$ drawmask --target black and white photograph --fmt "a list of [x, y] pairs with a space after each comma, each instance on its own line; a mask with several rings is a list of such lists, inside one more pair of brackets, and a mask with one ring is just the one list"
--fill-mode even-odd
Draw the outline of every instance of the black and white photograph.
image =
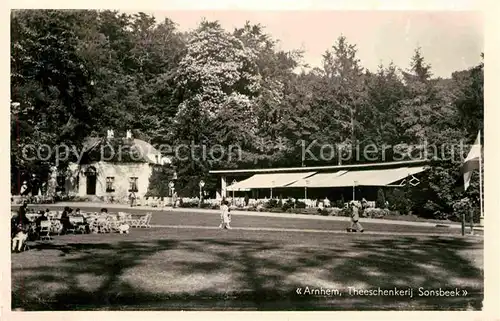
[[145, 10], [137, 9], [10, 9], [10, 231], [11, 311], [32, 311], [484, 311], [484, 228], [489, 222], [484, 203], [484, 19], [482, 11], [342, 10]]

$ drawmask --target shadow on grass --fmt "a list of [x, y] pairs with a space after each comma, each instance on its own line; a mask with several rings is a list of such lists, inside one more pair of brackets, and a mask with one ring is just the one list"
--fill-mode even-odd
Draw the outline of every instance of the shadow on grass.
[[[296, 246], [291, 248], [279, 241], [243, 240], [234, 238], [227, 239], [199, 238], [187, 240], [151, 240], [130, 242], [122, 241], [111, 243], [43, 243], [32, 247], [35, 253], [48, 253], [55, 250], [60, 254], [55, 266], [38, 264], [13, 270], [12, 308], [22, 308], [26, 310], [238, 310], [450, 310], [481, 309], [483, 297], [483, 272], [475, 267], [458, 252], [466, 250], [482, 250], [482, 245], [465, 239], [432, 237], [424, 238], [401, 237], [384, 239], [362, 238], [336, 239], [343, 245], [325, 244], [319, 247]], [[237, 290], [223, 290], [220, 284], [209, 283], [200, 289], [188, 291], [177, 291], [166, 287], [163, 292], [148, 291], [133, 284], [124, 277], [128, 270], [142, 268], [148, 273], [148, 259], [157, 254], [163, 255], [166, 262], [157, 268], [175, 271], [179, 276], [210, 275], [218, 271], [229, 274], [233, 277], [229, 285]], [[387, 296], [348, 296], [348, 287], [392, 289], [396, 287], [403, 290], [412, 287], [414, 298]], [[328, 287], [341, 284], [342, 296], [296, 295], [296, 287]], [[451, 289], [468, 290], [468, 296], [450, 297], [418, 297], [418, 287], [426, 289]], [[88, 275], [101, 280], [97, 288], [87, 289], [79, 280], [80, 275]], [[56, 284], [56, 289], [43, 297], [36, 294], [40, 289]], [[198, 255], [208, 255], [214, 259], [210, 262], [200, 262], [190, 258]], [[182, 254], [174, 260], [174, 251]], [[299, 276], [290, 280], [293, 275]]]

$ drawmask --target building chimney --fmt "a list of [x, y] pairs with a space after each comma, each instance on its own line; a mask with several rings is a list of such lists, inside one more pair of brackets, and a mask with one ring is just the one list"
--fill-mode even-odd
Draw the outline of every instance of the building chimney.
[[126, 138], [128, 139], [132, 139], [132, 134], [131, 130], [127, 130], [126, 134]]
[[114, 131], [112, 130], [107, 130], [107, 138], [109, 139], [113, 139], [114, 137]]

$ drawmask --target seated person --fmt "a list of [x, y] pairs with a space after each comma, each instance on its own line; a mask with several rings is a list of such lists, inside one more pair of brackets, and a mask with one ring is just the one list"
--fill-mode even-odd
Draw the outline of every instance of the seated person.
[[72, 211], [73, 210], [66, 206], [61, 216], [60, 220], [62, 227], [62, 234], [64, 234], [68, 231], [67, 230], [73, 227], [71, 223], [70, 222], [69, 216]]
[[76, 208], [74, 216], [77, 217], [81, 217], [83, 220], [83, 222], [79, 224], [80, 228], [86, 233], [90, 233], [90, 230], [89, 225], [87, 221], [87, 219], [81, 212], [80, 208]]
[[12, 251], [15, 251], [20, 252], [22, 249], [28, 238], [28, 234], [26, 230], [22, 227], [24, 226], [20, 224], [21, 225], [17, 225], [14, 233], [14, 237], [12, 239]]
[[36, 233], [39, 234], [40, 232], [41, 221], [45, 221], [48, 220], [47, 213], [48, 212], [41, 211], [41, 215], [40, 216], [36, 218], [35, 222], [36, 228]]

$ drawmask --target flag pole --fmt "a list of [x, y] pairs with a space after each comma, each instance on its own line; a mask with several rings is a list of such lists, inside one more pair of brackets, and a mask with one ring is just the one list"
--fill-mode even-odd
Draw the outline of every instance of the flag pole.
[[482, 163], [482, 150], [481, 137], [481, 133], [479, 130], [479, 143], [480, 147], [479, 160], [479, 173], [480, 183], [479, 181], [480, 187], [480, 225], [484, 227], [484, 222], [483, 203], [483, 182]]

